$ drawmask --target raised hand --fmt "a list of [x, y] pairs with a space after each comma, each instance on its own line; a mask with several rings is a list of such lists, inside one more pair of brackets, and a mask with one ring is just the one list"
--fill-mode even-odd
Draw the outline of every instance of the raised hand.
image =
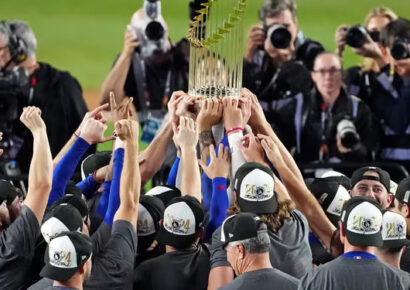
[[335, 35], [335, 40], [337, 48], [337, 54], [341, 57], [343, 57], [343, 54], [346, 43], [346, 37], [348, 26], [346, 25], [340, 25], [337, 29]]
[[265, 135], [259, 134], [258, 133], [257, 137], [261, 140], [261, 144], [268, 158], [273, 164], [277, 164], [283, 162], [283, 159], [278, 147], [271, 137]]
[[134, 120], [128, 119], [124, 120], [116, 121], [115, 125], [115, 129], [118, 136], [122, 141], [126, 141], [133, 142], [138, 145], [138, 140], [139, 128], [138, 124], [139, 123]]
[[260, 127], [265, 123], [266, 123], [266, 118], [262, 108], [256, 96], [252, 92], [245, 88], [243, 89], [242, 90], [242, 97], [250, 100], [251, 110], [251, 115], [249, 119], [248, 124], [254, 129], [256, 129]]
[[127, 30], [125, 31], [124, 38], [124, 44], [123, 51], [122, 53], [127, 56], [130, 56], [136, 50], [134, 49], [140, 45], [140, 44], [136, 37], [131, 30], [132, 30], [132, 27], [127, 27]]
[[217, 177], [222, 177], [227, 178], [229, 174], [230, 166], [230, 157], [229, 148], [227, 147], [224, 148], [223, 144], [219, 144], [218, 151], [218, 157], [216, 154], [214, 146], [210, 144], [210, 156], [211, 160], [209, 165], [207, 167], [206, 163], [201, 160], [198, 161], [200, 165], [206, 174], [211, 180]]
[[257, 162], [265, 165], [266, 163], [264, 157], [263, 148], [259, 141], [251, 132], [243, 137], [242, 141], [243, 142], [239, 144], [239, 147], [243, 155], [247, 162]]
[[179, 117], [177, 114], [177, 110], [179, 105], [187, 95], [185, 92], [181, 91], [177, 91], [173, 92], [171, 97], [167, 105], [168, 109], [168, 113], [171, 119], [172, 123], [175, 123], [177, 126]]
[[241, 127], [242, 127], [243, 123], [243, 119], [242, 112], [238, 105], [239, 105], [239, 100], [236, 98], [228, 97], [224, 97], [222, 101], [223, 101], [223, 115], [224, 125], [226, 130], [230, 130], [234, 128]]
[[45, 129], [45, 124], [41, 117], [41, 111], [39, 108], [32, 106], [28, 107], [23, 108], [23, 112], [21, 116], [20, 115], [20, 120], [33, 134], [38, 131]]
[[246, 45], [245, 59], [249, 62], [251, 62], [256, 52], [258, 51], [259, 47], [263, 47], [266, 36], [266, 34], [263, 29], [264, 28], [260, 25], [256, 25], [251, 27], [248, 33], [247, 46]]
[[175, 124], [173, 124], [174, 136], [174, 140], [177, 145], [182, 149], [180, 150], [189, 149], [196, 149], [196, 146], [198, 142], [198, 134], [196, 129], [196, 125], [194, 120], [190, 118], [184, 117], [180, 117], [179, 124], [178, 128]]
[[375, 59], [384, 57], [381, 49], [378, 43], [377, 43], [372, 39], [368, 33], [366, 35], [366, 41], [361, 48], [352, 48], [352, 49], [355, 53], [364, 57], [374, 58]]
[[221, 119], [222, 117], [223, 109], [223, 105], [220, 99], [214, 97], [206, 99], [202, 102], [202, 106], [197, 118], [198, 131], [201, 132], [211, 130], [212, 126], [216, 125]]
[[246, 96], [242, 96], [239, 100], [239, 108], [241, 109], [243, 118], [243, 127], [245, 127], [248, 123], [251, 116], [251, 109], [252, 101], [250, 97], [251, 96], [244, 95]]
[[182, 100], [179, 103], [177, 107], [176, 114], [177, 116], [182, 117], [182, 116], [191, 118], [191, 119], [195, 120], [197, 116], [198, 112], [198, 107], [195, 102], [195, 98], [187, 95], [184, 95]]
[[90, 144], [94, 144], [101, 143], [115, 139], [116, 138], [112, 136], [106, 137], [104, 137], [104, 133], [107, 129], [107, 125], [102, 122], [92, 118], [91, 118], [86, 121], [86, 122], [81, 130], [81, 133], [79, 137], [80, 137]]
[[109, 104], [107, 103], [98, 107], [91, 111], [86, 113], [82, 121], [77, 129], [74, 134], [77, 136], [80, 136], [82, 128], [83, 128], [86, 122], [90, 119], [94, 119], [104, 123], [106, 122], [104, 118], [103, 117], [101, 112], [109, 107]]
[[124, 101], [119, 105], [118, 106], [115, 100], [115, 96], [113, 91], [111, 91], [110, 94], [110, 103], [112, 118], [113, 123], [123, 119], [127, 119], [133, 115], [131, 108], [131, 105], [133, 101], [132, 97], [127, 100], [128, 101]]

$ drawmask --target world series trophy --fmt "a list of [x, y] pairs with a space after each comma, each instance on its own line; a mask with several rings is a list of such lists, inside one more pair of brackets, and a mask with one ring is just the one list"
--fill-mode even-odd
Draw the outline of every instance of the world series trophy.
[[221, 98], [225, 96], [237, 97], [241, 97], [242, 80], [244, 37], [244, 30], [243, 17], [246, 6], [246, 0], [211, 0], [201, 4], [203, 8], [197, 11], [198, 15], [195, 16], [190, 29], [188, 30], [187, 37], [190, 42], [189, 85], [188, 94], [194, 97], [198, 100], [214, 97]]

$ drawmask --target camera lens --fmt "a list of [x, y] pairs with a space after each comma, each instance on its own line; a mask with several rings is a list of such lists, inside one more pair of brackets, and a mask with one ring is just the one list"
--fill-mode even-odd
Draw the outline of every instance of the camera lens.
[[359, 25], [358, 25], [350, 27], [347, 31], [346, 38], [346, 43], [350, 46], [355, 48], [359, 48], [363, 46], [366, 41], [366, 37], [367, 33], [366, 29], [363, 26]]
[[282, 25], [278, 24], [274, 24], [268, 27], [267, 34], [273, 46], [279, 49], [285, 49], [289, 47], [291, 39], [291, 35], [289, 31]]
[[164, 37], [165, 33], [164, 26], [163, 28], [162, 24], [156, 21], [153, 21], [149, 23], [146, 28], [145, 33], [148, 39], [156, 41]]
[[343, 119], [338, 123], [337, 128], [337, 132], [340, 136], [342, 145], [347, 148], [353, 148], [359, 141], [357, 134], [356, 128], [352, 121], [351, 121], [347, 119]]
[[399, 40], [398, 40], [394, 42], [392, 47], [391, 50], [391, 54], [393, 58], [397, 60], [409, 58], [410, 57], [410, 53], [409, 51], [407, 42]]
[[370, 37], [371, 37], [374, 42], [380, 42], [380, 32], [378, 31], [373, 31], [369, 32]]

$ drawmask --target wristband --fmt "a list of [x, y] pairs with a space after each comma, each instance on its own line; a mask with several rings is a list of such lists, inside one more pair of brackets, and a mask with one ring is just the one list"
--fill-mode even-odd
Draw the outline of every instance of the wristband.
[[242, 127], [234, 127], [226, 131], [226, 135], [227, 135], [232, 132], [236, 130], [239, 130], [243, 132], [244, 130], [244, 128]]
[[78, 139], [79, 137], [79, 135], [75, 132], [72, 134], [75, 135]]

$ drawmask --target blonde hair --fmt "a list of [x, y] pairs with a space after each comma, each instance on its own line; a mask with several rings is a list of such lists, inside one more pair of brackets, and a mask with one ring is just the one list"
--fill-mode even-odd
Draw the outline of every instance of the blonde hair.
[[[371, 10], [366, 16], [364, 22], [364, 26], [367, 27], [372, 19], [376, 17], [382, 17], [386, 18], [390, 21], [389, 22], [397, 19], [398, 17], [392, 10], [386, 7], [376, 7]], [[361, 65], [362, 71], [366, 72], [373, 71], [377, 72], [381, 70], [380, 69], [377, 64], [375, 60], [371, 58], [364, 58], [364, 59]]]
[[[266, 223], [268, 229], [276, 233], [282, 225], [285, 220], [292, 220], [292, 216], [289, 214], [295, 209], [295, 205], [292, 200], [287, 199], [287, 200], [278, 203], [278, 209], [276, 213], [264, 214], [258, 214], [262, 221]], [[241, 212], [241, 211], [238, 203], [236, 199], [234, 203], [228, 210], [227, 215], [230, 216]]]

